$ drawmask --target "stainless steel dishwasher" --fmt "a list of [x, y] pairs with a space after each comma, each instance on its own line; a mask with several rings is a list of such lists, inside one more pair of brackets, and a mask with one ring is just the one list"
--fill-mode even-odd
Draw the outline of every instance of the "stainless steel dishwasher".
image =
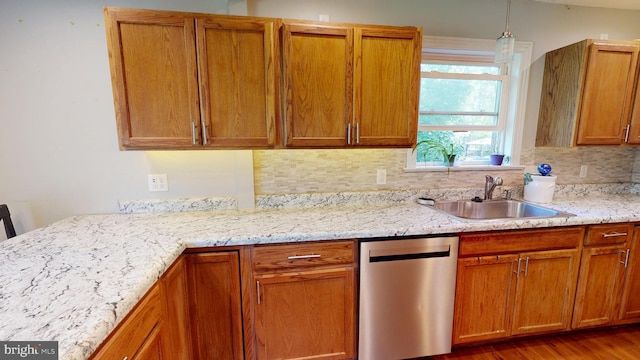
[[441, 235], [432, 237], [411, 237], [396, 239], [360, 239], [360, 289], [359, 312], [359, 360], [381, 360], [406, 359], [447, 353], [451, 352], [453, 316], [458, 248], [458, 237], [454, 235]]

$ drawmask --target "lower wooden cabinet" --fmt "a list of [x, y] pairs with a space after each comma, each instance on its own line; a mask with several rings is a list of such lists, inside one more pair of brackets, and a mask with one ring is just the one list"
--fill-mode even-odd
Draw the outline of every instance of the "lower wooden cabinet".
[[166, 343], [168, 350], [164, 358], [171, 360], [183, 360], [192, 358], [192, 343], [191, 339], [188, 297], [188, 280], [186, 259], [181, 255], [161, 279], [162, 287], [162, 298], [164, 301], [164, 318]]
[[498, 255], [463, 258], [458, 260], [455, 310], [453, 337], [455, 344], [503, 338], [510, 334], [511, 318], [516, 287], [516, 278], [515, 274], [518, 255]]
[[191, 314], [194, 359], [205, 360], [237, 360], [244, 359], [242, 312], [240, 286], [240, 272], [238, 251], [218, 251], [184, 255], [187, 257], [189, 280], [189, 303]]
[[548, 332], [559, 330], [566, 330], [570, 328], [575, 291], [575, 286], [578, 274], [580, 254], [578, 249], [559, 250], [523, 253], [518, 260], [517, 288], [515, 300], [511, 335]]
[[628, 255], [625, 254], [626, 272], [621, 298], [620, 310], [618, 315], [618, 319], [617, 323], [634, 323], [640, 321], [640, 226], [635, 227], [633, 236], [629, 250]]
[[168, 359], [164, 355], [164, 325], [162, 319], [162, 303], [160, 286], [157, 282], [143, 298], [118, 326], [92, 356], [91, 359], [99, 359], [110, 360], [114, 359], [145, 360]]
[[254, 248], [254, 264], [258, 264], [254, 276], [256, 292], [255, 296], [256, 332], [256, 359], [355, 359], [355, 293], [354, 246], [352, 241], [344, 242], [311, 243], [291, 245], [273, 245]]
[[579, 247], [584, 235], [584, 229], [580, 227], [572, 228], [477, 233], [461, 235], [455, 299], [453, 345], [502, 338], [515, 335], [563, 330], [570, 328], [573, 303], [579, 263]]

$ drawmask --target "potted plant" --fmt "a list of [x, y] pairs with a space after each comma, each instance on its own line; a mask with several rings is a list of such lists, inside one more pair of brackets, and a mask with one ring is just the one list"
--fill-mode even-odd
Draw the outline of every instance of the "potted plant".
[[446, 165], [450, 167], [454, 165], [456, 155], [460, 152], [461, 146], [450, 143], [447, 145], [435, 140], [427, 139], [418, 142], [414, 145], [413, 150], [414, 152], [418, 147], [422, 146], [425, 156], [428, 151], [433, 150], [441, 154]]

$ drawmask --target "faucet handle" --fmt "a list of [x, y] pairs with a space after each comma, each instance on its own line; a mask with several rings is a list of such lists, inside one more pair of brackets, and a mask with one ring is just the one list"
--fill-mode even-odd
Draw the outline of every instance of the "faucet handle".
[[512, 191], [510, 190], [504, 190], [505, 200], [511, 200], [512, 195]]

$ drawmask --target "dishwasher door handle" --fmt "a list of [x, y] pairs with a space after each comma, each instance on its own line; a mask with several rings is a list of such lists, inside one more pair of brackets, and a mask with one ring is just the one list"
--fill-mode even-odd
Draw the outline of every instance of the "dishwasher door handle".
[[396, 261], [420, 259], [449, 257], [451, 254], [451, 245], [441, 245], [439, 246], [433, 246], [425, 248], [407, 249], [374, 250], [369, 250], [369, 263]]

